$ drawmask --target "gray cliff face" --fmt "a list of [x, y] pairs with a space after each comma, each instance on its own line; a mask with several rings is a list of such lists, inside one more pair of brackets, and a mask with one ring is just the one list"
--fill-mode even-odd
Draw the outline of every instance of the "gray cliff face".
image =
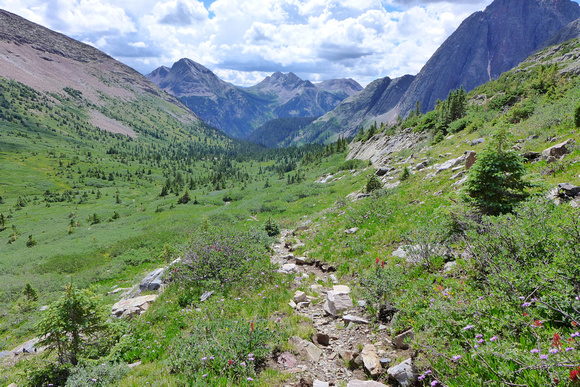
[[246, 137], [263, 124], [275, 118], [296, 117], [318, 117], [335, 108], [343, 99], [359, 91], [363, 88], [353, 80], [335, 80], [327, 81], [318, 86], [309, 81], [305, 81], [292, 73], [284, 74], [278, 71], [256, 85], [248, 88], [237, 87], [222, 80], [207, 68], [189, 59], [182, 59], [173, 65], [171, 69], [162, 66], [146, 76], [161, 88], [179, 99], [208, 123], [233, 136], [242, 138]]
[[580, 5], [569, 0], [496, 0], [482, 12], [477, 12], [465, 20], [460, 26], [443, 44], [426, 64], [390, 116], [398, 114], [405, 115], [415, 106], [416, 101], [420, 101], [423, 111], [428, 111], [434, 108], [437, 99], [445, 99], [450, 91], [458, 88], [462, 85], [468, 91], [492, 79], [496, 79], [501, 74], [517, 65], [537, 50], [542, 44], [567, 25], [580, 17]]
[[568, 41], [574, 39], [580, 38], [580, 18], [570, 23], [541, 45], [541, 49], [560, 44]]

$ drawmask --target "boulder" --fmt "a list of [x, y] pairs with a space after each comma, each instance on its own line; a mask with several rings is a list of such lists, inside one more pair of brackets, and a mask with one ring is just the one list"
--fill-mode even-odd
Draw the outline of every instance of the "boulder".
[[443, 272], [444, 273], [448, 273], [454, 271], [457, 266], [457, 262], [455, 261], [451, 261], [453, 262], [448, 262], [444, 265]]
[[45, 348], [37, 346], [37, 345], [40, 340], [39, 338], [34, 338], [26, 342], [11, 350], [11, 352], [15, 354], [28, 353], [36, 353], [43, 352]]
[[323, 307], [326, 312], [331, 315], [335, 316], [339, 316], [341, 312], [348, 309], [353, 307], [353, 304], [349, 294], [351, 289], [347, 286], [341, 285], [335, 285], [332, 291], [327, 292], [327, 299]]
[[13, 356], [14, 354], [13, 352], [9, 351], [0, 351], [0, 359], [5, 358], [3, 357]]
[[327, 382], [322, 381], [318, 380], [315, 380], [313, 383], [313, 387], [329, 387], [329, 383]]
[[541, 157], [541, 153], [538, 152], [528, 151], [520, 155], [527, 161], [533, 161], [538, 159]]
[[354, 234], [360, 229], [356, 227], [353, 227], [355, 228], [348, 229], [344, 231], [346, 235], [347, 234]]
[[558, 192], [560, 196], [573, 197], [577, 196], [580, 192], [580, 188], [579, 186], [575, 186], [571, 184], [567, 183], [559, 183], [558, 186]]
[[428, 167], [429, 166], [429, 162], [427, 161], [421, 161], [423, 162], [418, 163], [415, 168], [418, 171], [422, 170]]
[[373, 344], [368, 344], [364, 346], [364, 347], [361, 353], [362, 360], [365, 368], [373, 377], [377, 376], [381, 373], [382, 369], [381, 363], [375, 347]]
[[474, 139], [470, 144], [470, 146], [474, 146], [482, 143], [485, 141], [485, 138], [477, 138], [479, 139]]
[[389, 168], [379, 168], [376, 172], [375, 174], [380, 177], [385, 175], [389, 172]]
[[298, 271], [297, 266], [298, 265], [291, 263], [287, 263], [289, 264], [284, 264], [278, 271], [285, 274], [293, 273]]
[[305, 247], [305, 244], [303, 243], [298, 243], [296, 244], [291, 246], [290, 251], [295, 251], [297, 250]]
[[412, 386], [416, 380], [415, 373], [411, 357], [403, 362], [397, 365], [392, 367], [387, 370], [387, 374], [398, 382], [402, 387]]
[[149, 273], [144, 279], [143, 279], [139, 285], [140, 291], [151, 291], [158, 290], [162, 285], [162, 277], [165, 272], [166, 268], [159, 268]]
[[316, 363], [319, 361], [322, 354], [322, 350], [317, 347], [311, 342], [309, 342], [298, 337], [294, 336], [289, 339], [289, 344], [293, 346], [298, 353], [308, 360]]
[[469, 152], [466, 152], [465, 169], [468, 170], [474, 165], [477, 159], [476, 152], [472, 151], [467, 151]]
[[571, 140], [568, 140], [564, 142], [559, 144], [558, 144], [546, 149], [542, 152], [542, 157], [543, 159], [547, 159], [551, 156], [557, 158], [559, 158], [571, 152], [568, 148], [571, 144]]
[[386, 387], [388, 386], [384, 384], [379, 382], [373, 381], [365, 381], [357, 380], [355, 379], [348, 382], [347, 387]]
[[126, 317], [130, 317], [134, 315], [139, 315], [143, 314], [156, 299], [157, 299], [158, 295], [148, 295], [120, 301], [114, 304], [112, 308], [112, 313], [114, 316], [123, 318]]
[[396, 336], [393, 340], [393, 344], [396, 348], [405, 350], [409, 348], [409, 343], [413, 340], [414, 336], [414, 332], [411, 330], [409, 330]]

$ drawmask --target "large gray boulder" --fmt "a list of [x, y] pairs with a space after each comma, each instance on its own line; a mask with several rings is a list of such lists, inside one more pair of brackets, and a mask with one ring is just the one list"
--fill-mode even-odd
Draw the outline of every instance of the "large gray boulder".
[[317, 347], [312, 343], [298, 337], [294, 336], [288, 340], [289, 344], [293, 346], [297, 352], [309, 361], [317, 363], [322, 355], [322, 350]]
[[559, 144], [558, 144], [546, 149], [542, 152], [542, 158], [546, 160], [551, 156], [557, 158], [559, 158], [571, 152], [568, 148], [571, 144], [571, 140], [568, 140], [564, 142]]
[[140, 291], [154, 291], [160, 289], [162, 285], [162, 277], [166, 270], [165, 268], [159, 268], [149, 273], [144, 279], [143, 279], [139, 285]]
[[344, 311], [348, 309], [353, 307], [352, 300], [350, 296], [350, 289], [348, 286], [340, 285], [335, 285], [332, 291], [327, 291], [327, 299], [323, 307], [324, 310], [329, 314], [333, 316], [338, 316]]

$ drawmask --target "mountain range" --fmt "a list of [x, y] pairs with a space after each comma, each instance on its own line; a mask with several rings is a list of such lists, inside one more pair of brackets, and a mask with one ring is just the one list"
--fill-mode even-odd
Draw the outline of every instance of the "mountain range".
[[292, 73], [285, 74], [277, 72], [267, 77], [261, 82], [249, 88], [238, 87], [222, 80], [206, 67], [189, 59], [181, 59], [170, 68], [163, 66], [148, 74], [147, 78], [164, 90], [178, 98], [187, 106], [209, 124], [216, 127], [233, 136], [242, 138], [247, 136], [264, 123], [276, 118], [303, 117], [318, 117], [335, 108], [342, 100], [361, 91], [362, 87], [352, 79], [329, 80], [318, 84], [303, 80]]

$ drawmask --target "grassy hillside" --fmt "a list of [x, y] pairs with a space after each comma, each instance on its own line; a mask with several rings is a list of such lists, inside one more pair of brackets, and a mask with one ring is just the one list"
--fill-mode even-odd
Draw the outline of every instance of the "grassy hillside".
[[[271, 238], [264, 233], [268, 218], [289, 231], [307, 222], [310, 228], [296, 233], [305, 244], [295, 254], [333, 264], [342, 282], [352, 281], [355, 299], [366, 300], [374, 329], [380, 326], [380, 306], [389, 305], [399, 311], [384, 333], [390, 337], [411, 328], [415, 334], [410, 346], [422, 385], [574, 385], [572, 372], [580, 365], [576, 341], [580, 316], [578, 267], [578, 210], [567, 203], [557, 206], [545, 198], [548, 190], [563, 182], [578, 183], [580, 150], [573, 144], [564, 158], [551, 163], [541, 159], [524, 163], [530, 196], [510, 213], [494, 217], [477, 215], [463, 200], [463, 189], [451, 168], [435, 174], [437, 166], [472, 149], [481, 155], [500, 127], [512, 134], [514, 152], [531, 154], [567, 140], [578, 140], [574, 117], [580, 94], [580, 81], [573, 70], [580, 47], [573, 42], [542, 53], [513, 71], [469, 93], [460, 115], [449, 118], [450, 103], [442, 103], [435, 112], [410, 117], [395, 126], [359, 134], [359, 142], [411, 129], [426, 134], [422, 143], [389, 156], [391, 188], [375, 190], [368, 198], [352, 201], [347, 195], [364, 189], [374, 172], [365, 161], [345, 161], [346, 154], [335, 146], [271, 151], [230, 140], [205, 127], [180, 125], [168, 116], [142, 115], [163, 125], [143, 124], [136, 138], [94, 130], [83, 120], [83, 110], [66, 90], [59, 96], [39, 94], [13, 82], [3, 82], [0, 165], [3, 224], [0, 267], [0, 352], [38, 334], [35, 325], [44, 315], [37, 309], [61, 296], [64, 284], [89, 287], [110, 307], [119, 297], [107, 294], [114, 286], [130, 287], [150, 271], [180, 256], [198, 264], [182, 266], [172, 273], [173, 281], [147, 313], [131, 322], [108, 326], [109, 338], [83, 352], [82, 367], [75, 368], [72, 375], [89, 383], [97, 371], [106, 373], [114, 385], [279, 385], [291, 378], [268, 367], [270, 353], [287, 349], [288, 336], [311, 337], [312, 323], [293, 313], [287, 303], [295, 289], [292, 278], [275, 273], [269, 262]], [[3, 368], [6, 381], [25, 385], [51, 373], [52, 358], [30, 357]], [[38, 292], [38, 301], [31, 301], [23, 292], [28, 282]], [[403, 244], [411, 261], [391, 255]], [[131, 370], [113, 365], [139, 361], [143, 364]], [[327, 184], [315, 182], [321, 175], [334, 174]], [[414, 167], [425, 159], [431, 167], [418, 171]], [[208, 302], [198, 301], [206, 291], [214, 291]], [[117, 114], [131, 123], [130, 110]], [[187, 191], [192, 201], [178, 204]], [[147, 100], [134, 106], [146, 110]], [[357, 226], [355, 235], [343, 232]], [[297, 287], [307, 291], [309, 282]], [[481, 137], [484, 143], [470, 144]]]

